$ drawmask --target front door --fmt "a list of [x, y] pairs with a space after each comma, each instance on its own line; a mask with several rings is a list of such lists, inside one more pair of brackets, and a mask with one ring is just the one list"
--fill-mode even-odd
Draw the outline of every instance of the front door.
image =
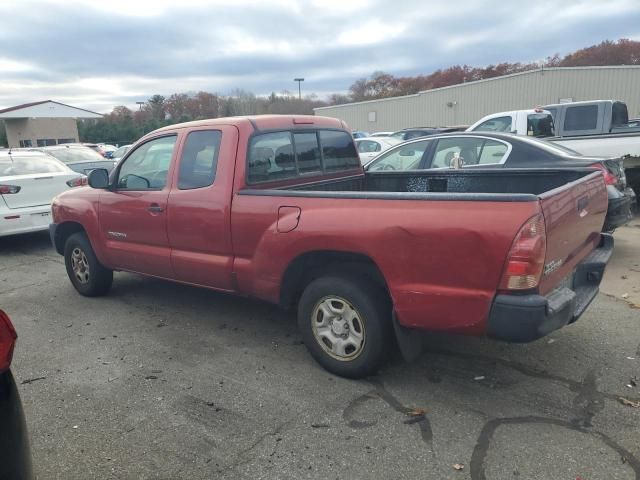
[[118, 169], [113, 188], [102, 193], [99, 212], [101, 229], [114, 267], [120, 269], [169, 278], [173, 276], [167, 232], [167, 201], [169, 193], [171, 168], [177, 137], [176, 133], [152, 139], [140, 145], [127, 156]]
[[230, 228], [230, 210], [238, 136], [237, 127], [220, 125], [213, 128], [203, 128], [190, 131], [185, 137], [172, 188], [170, 193], [167, 219], [169, 243], [171, 247], [171, 259], [176, 279], [223, 290], [234, 290], [232, 278], [233, 256]]

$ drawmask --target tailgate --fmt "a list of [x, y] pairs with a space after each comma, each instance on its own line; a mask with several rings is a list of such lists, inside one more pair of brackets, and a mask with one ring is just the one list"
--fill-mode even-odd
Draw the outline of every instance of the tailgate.
[[599, 244], [601, 231], [607, 211], [608, 201], [606, 187], [601, 172], [595, 172], [563, 186], [540, 195], [540, 205], [545, 218], [547, 245], [544, 271], [540, 284], [540, 293], [544, 295], [557, 287], [571, 276], [577, 264], [590, 254]]

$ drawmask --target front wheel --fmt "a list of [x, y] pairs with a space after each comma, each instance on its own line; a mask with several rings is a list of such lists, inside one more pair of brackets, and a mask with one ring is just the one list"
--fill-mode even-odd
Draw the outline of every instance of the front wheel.
[[98, 260], [85, 233], [75, 233], [69, 237], [65, 243], [64, 254], [66, 269], [71, 282], [77, 291], [82, 295], [91, 297], [104, 295], [110, 290], [113, 280], [113, 271], [108, 269], [101, 264]]
[[375, 374], [385, 359], [387, 351], [394, 341], [390, 321], [391, 316], [389, 304], [385, 296], [376, 285], [363, 278], [342, 276], [325, 276], [312, 281], [303, 292], [298, 307], [298, 323], [305, 344], [316, 361], [329, 371], [337, 375], [350, 378], [359, 378]]

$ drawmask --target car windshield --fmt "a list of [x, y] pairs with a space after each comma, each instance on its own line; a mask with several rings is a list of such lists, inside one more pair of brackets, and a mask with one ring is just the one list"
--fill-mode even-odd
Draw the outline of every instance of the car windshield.
[[105, 158], [90, 148], [84, 147], [66, 147], [68, 148], [52, 149], [48, 149], [44, 151], [65, 163], [71, 163], [89, 161], [105, 161]]
[[64, 172], [65, 168], [57, 161], [44, 155], [40, 156], [18, 156], [12, 155], [9, 157], [0, 158], [0, 177], [35, 174]]

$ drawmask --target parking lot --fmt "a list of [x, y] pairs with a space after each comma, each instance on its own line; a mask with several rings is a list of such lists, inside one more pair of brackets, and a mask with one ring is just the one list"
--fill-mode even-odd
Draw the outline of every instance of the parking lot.
[[377, 377], [364, 381], [350, 381], [328, 374], [310, 358], [297, 332], [294, 314], [263, 303], [123, 273], [118, 273], [110, 296], [86, 299], [76, 293], [67, 278], [62, 258], [52, 250], [46, 233], [0, 239], [0, 306], [11, 315], [19, 334], [13, 369], [19, 383], [30, 430], [35, 464], [40, 478], [297, 478], [572, 479], [640, 479], [640, 315], [640, 247], [640, 219], [616, 231], [616, 250], [598, 298], [577, 324], [529, 345], [513, 345], [476, 338], [430, 335], [421, 359], [409, 365], [396, 358]]

